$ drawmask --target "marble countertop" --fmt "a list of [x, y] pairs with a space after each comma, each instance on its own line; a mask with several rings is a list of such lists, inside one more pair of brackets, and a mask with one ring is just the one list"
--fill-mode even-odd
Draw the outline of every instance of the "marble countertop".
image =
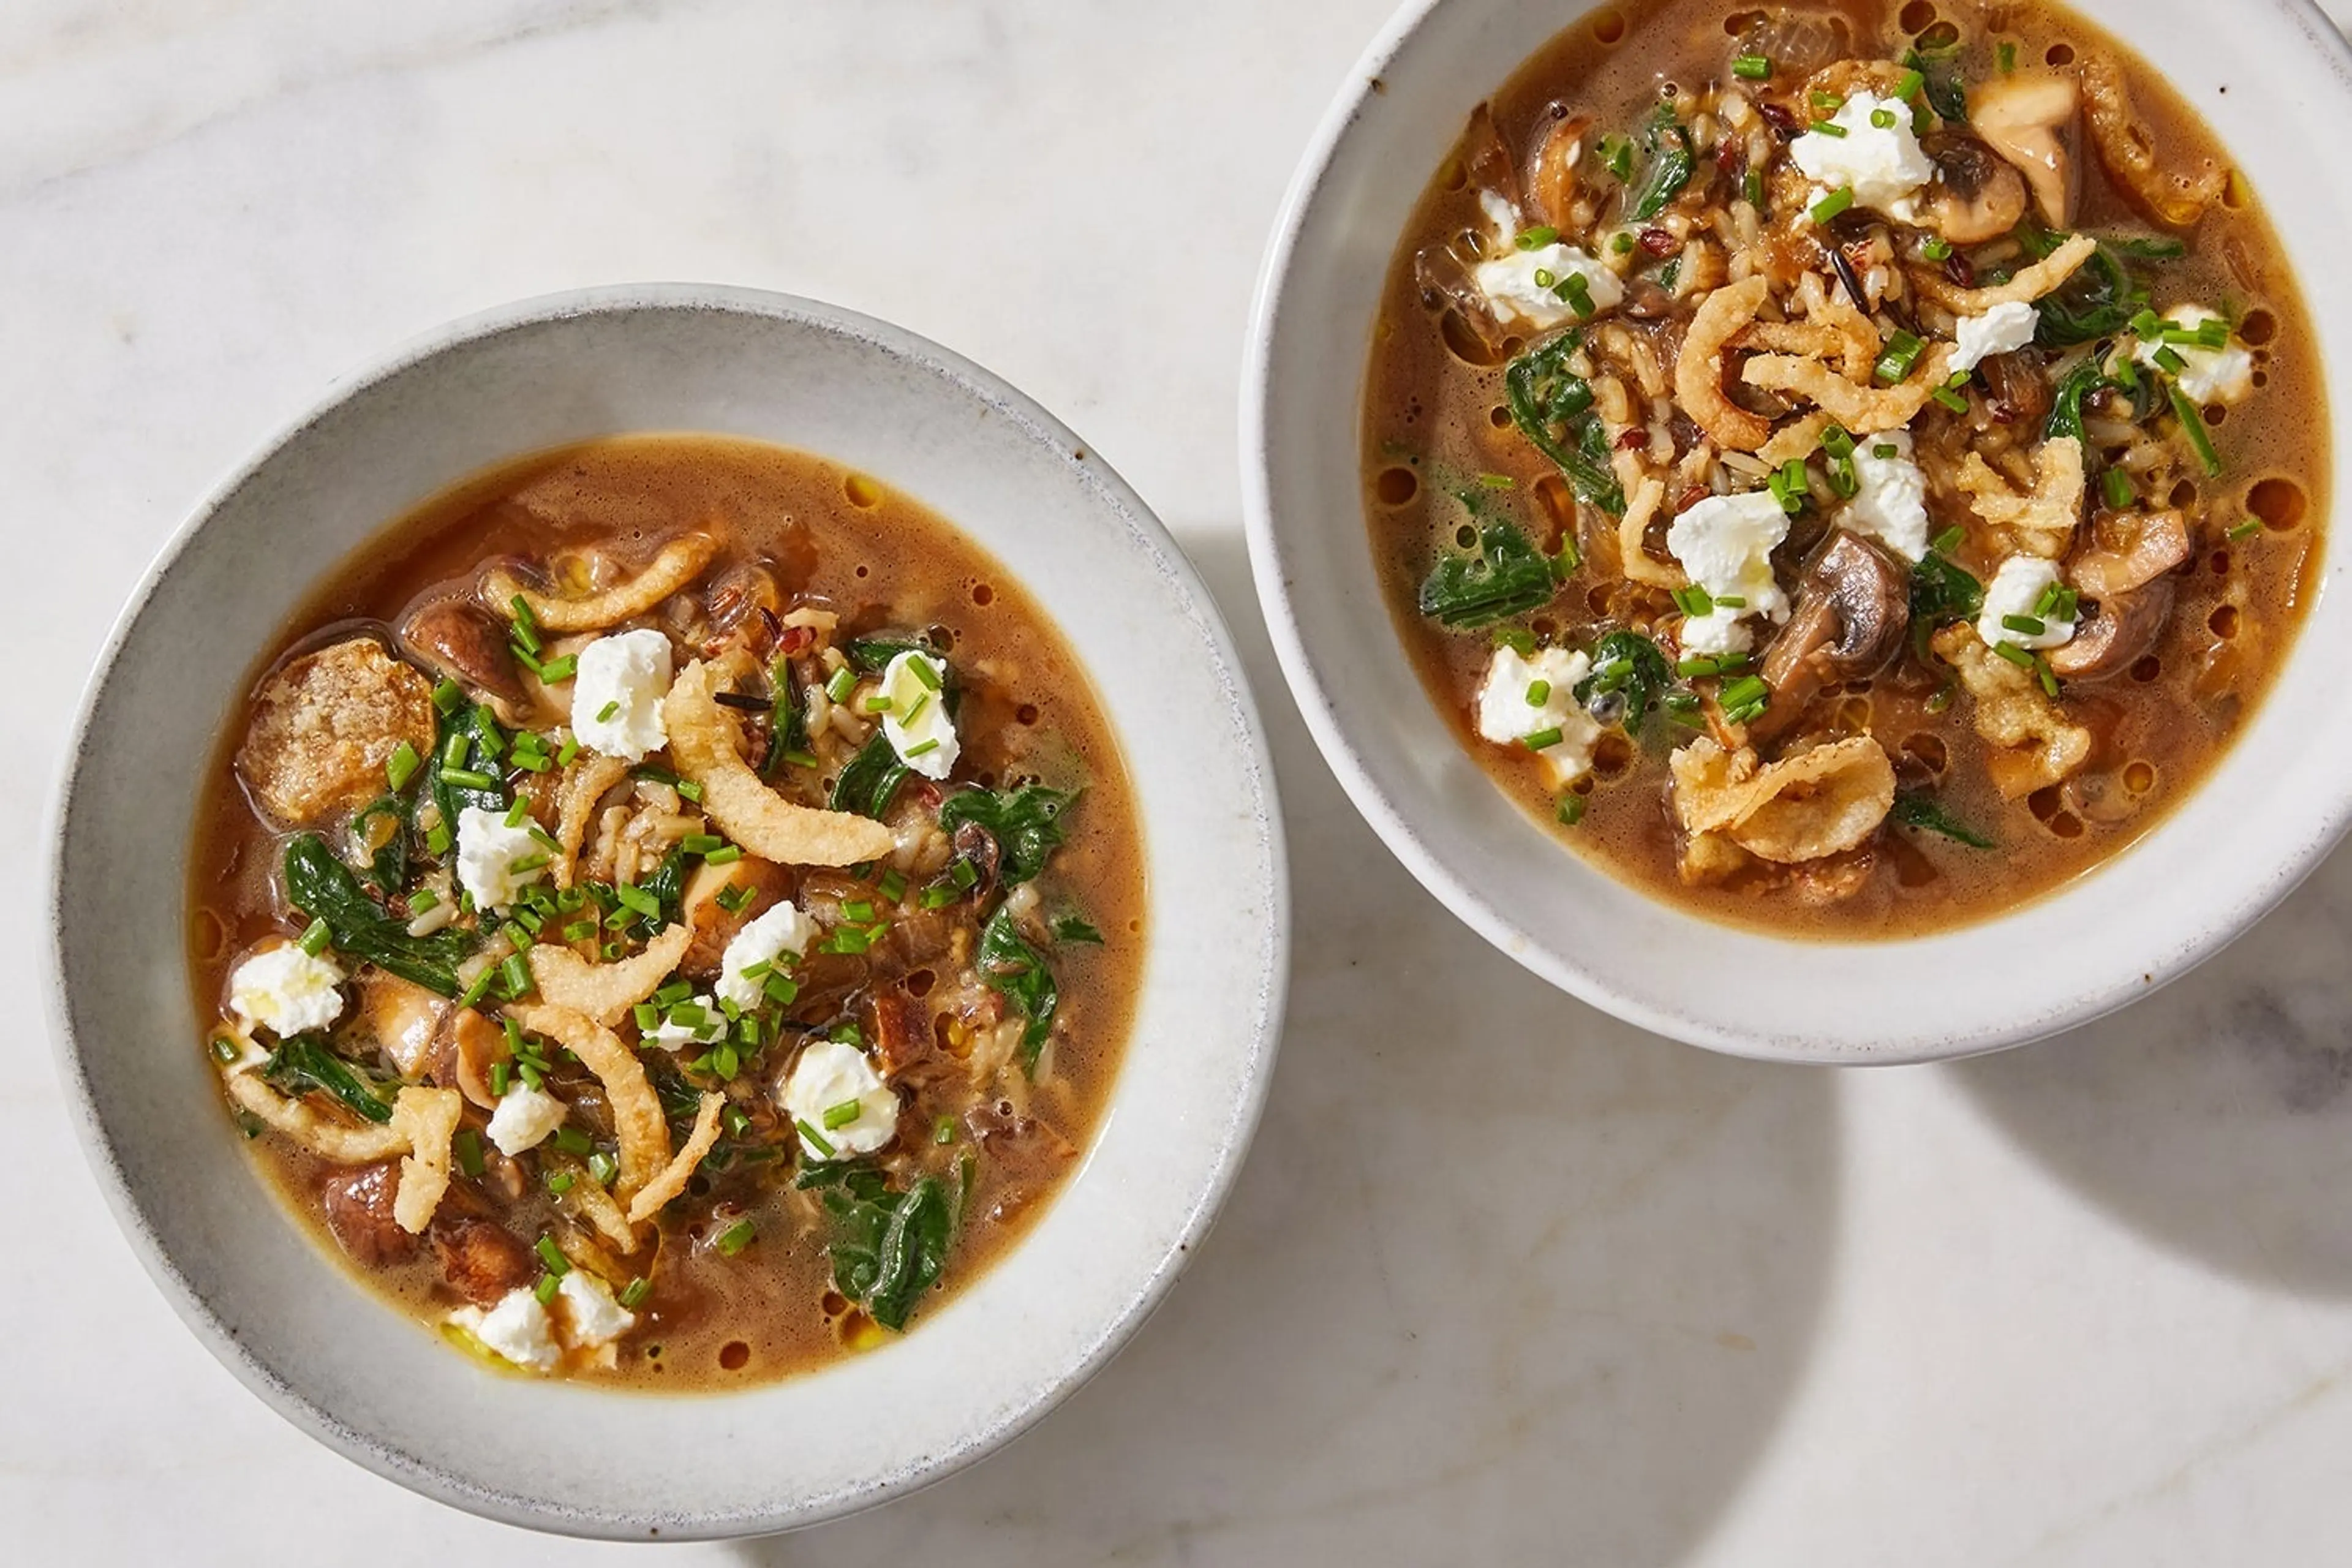
[[[435, 322], [508, 299], [598, 281], [685, 277], [793, 289], [898, 320], [1005, 374], [1069, 421], [1161, 511], [1235, 622], [1274, 733], [1294, 853], [1298, 931], [1291, 1016], [1268, 1116], [1232, 1205], [1185, 1281], [1118, 1362], [1007, 1453], [909, 1501], [797, 1538], [675, 1552], [741, 1563], [1431, 1563], [1472, 1548], [1514, 1561], [1643, 1563], [2170, 1564], [2345, 1562], [2352, 1547], [2352, 858], [2341, 854], [2251, 940], [2153, 1001], [2059, 1043], [1960, 1067], [1842, 1075], [1746, 1066], [1643, 1037], [1548, 990], [1451, 921], [1353, 816], [1295, 719], [1260, 624], [1241, 540], [1233, 434], [1242, 331], [1263, 241], [1307, 131], [1391, 0], [1063, 5], [1045, 0], [421, 0], [383, 7], [288, 0], [10, 0], [0, 24], [0, 513], [40, 591], [0, 623], [0, 731], [18, 737], [0, 783], [0, 855], [19, 893], [0, 910], [0, 994], [17, 998], [0, 1061], [0, 1187], [23, 1224], [0, 1326], [0, 1557], [28, 1563], [583, 1560], [608, 1552], [484, 1523], [412, 1496], [313, 1445], [246, 1394], [172, 1318], [105, 1214], [64, 1114], [37, 1003], [39, 825], [79, 679], [135, 574], [198, 494], [346, 369]], [[1413, 1114], [1432, 1052], [1471, 1060], [1503, 1105], [1486, 1146], [1429, 1148]]]

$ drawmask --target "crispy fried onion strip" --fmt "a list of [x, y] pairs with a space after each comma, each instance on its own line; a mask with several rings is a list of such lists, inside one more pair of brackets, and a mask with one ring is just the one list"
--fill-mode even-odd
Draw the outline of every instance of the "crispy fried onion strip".
[[617, 1194], [625, 1197], [641, 1190], [670, 1159], [669, 1126], [640, 1060], [616, 1036], [587, 1016], [570, 1008], [541, 1003], [508, 1009], [521, 1029], [551, 1037], [572, 1051], [604, 1084], [618, 1145]]
[[527, 958], [539, 995], [544, 1002], [579, 1013], [604, 1028], [615, 1027], [635, 1005], [648, 997], [678, 965], [691, 942], [691, 930], [683, 923], [670, 925], [634, 957], [609, 963], [590, 963], [572, 949], [545, 942], [529, 948]]
[[1826, 289], [1819, 274], [1807, 272], [1800, 284], [1794, 300], [1806, 317], [1802, 321], [1757, 321], [1741, 332], [1736, 346], [1826, 361], [1835, 358], [1844, 377], [1865, 384], [1871, 378], [1884, 344], [1876, 326], [1847, 300], [1843, 291]]
[[882, 858], [895, 847], [893, 833], [881, 823], [852, 814], [816, 809], [792, 803], [764, 784], [737, 753], [734, 727], [714, 699], [715, 674], [700, 660], [690, 662], [676, 679], [663, 705], [672, 760], [682, 775], [702, 786], [704, 812], [749, 853], [783, 865], [845, 866]]
[[403, 1087], [395, 1100], [390, 1126], [404, 1132], [413, 1152], [401, 1161], [393, 1214], [397, 1225], [412, 1235], [423, 1233], [450, 1184], [451, 1143], [462, 1113], [463, 1097], [457, 1089], [412, 1087]]
[[1996, 656], [1969, 625], [1955, 625], [1935, 636], [1933, 648], [1957, 669], [1960, 683], [1972, 698], [1973, 722], [1978, 733], [1996, 749], [1987, 761], [1987, 773], [2005, 798], [2016, 800], [2066, 779], [2085, 763], [2094, 745], [2090, 731], [2068, 722], [2042, 688], [2034, 672]]
[[2207, 160], [2197, 175], [2167, 173], [2136, 113], [2123, 75], [2111, 58], [2097, 52], [2084, 58], [2078, 73], [2083, 89], [2084, 116], [2100, 160], [2110, 175], [2161, 222], [2175, 228], [2192, 227], [2225, 189], [2228, 174]]
[[1950, 345], [1940, 344], [1927, 353], [1910, 379], [1892, 388], [1847, 378], [1815, 360], [1779, 354], [1759, 355], [1748, 360], [1741, 376], [1748, 384], [1767, 390], [1790, 392], [1804, 397], [1858, 437], [1906, 426], [1949, 376]]
[[512, 602], [519, 595], [541, 627], [556, 632], [599, 631], [646, 613], [691, 583], [718, 553], [717, 541], [697, 532], [669, 541], [645, 571], [630, 581], [581, 598], [554, 597], [530, 587], [504, 569], [493, 570], [484, 578], [482, 595], [494, 612], [512, 618]]
[[1979, 316], [1996, 306], [2011, 303], [2033, 303], [2062, 287], [2096, 252], [2096, 242], [2087, 235], [2075, 234], [2046, 258], [2017, 272], [2008, 283], [1991, 288], [1964, 289], [1951, 283], [1938, 271], [1915, 269], [1912, 275], [1921, 291], [1960, 316]]
[[629, 775], [629, 765], [619, 759], [595, 754], [569, 773], [561, 786], [557, 833], [560, 854], [551, 869], [556, 887], [569, 889], [576, 874], [577, 859], [598, 801]]
[[228, 1095], [243, 1109], [310, 1152], [338, 1164], [364, 1164], [406, 1152], [411, 1148], [408, 1133], [397, 1124], [359, 1126], [319, 1114], [306, 1100], [285, 1098], [265, 1082], [257, 1071], [244, 1070], [252, 1064], [243, 1059], [226, 1079]]
[[697, 1118], [687, 1142], [673, 1160], [636, 1194], [626, 1215], [631, 1225], [643, 1222], [684, 1191], [693, 1173], [716, 1142], [719, 1135], [720, 1113], [726, 1102], [723, 1096], [715, 1092], [703, 1094]]
[[1622, 574], [1629, 580], [1676, 590], [1687, 581], [1681, 570], [1656, 560], [1646, 550], [1647, 531], [1662, 507], [1666, 491], [1663, 480], [1648, 473], [1632, 453], [1620, 453], [1617, 470], [1627, 497], [1627, 508], [1618, 525], [1617, 534]]
[[[1762, 769], [1751, 750], [1727, 752], [1711, 739], [1700, 738], [1670, 759], [1676, 814], [1695, 842], [1720, 838], [1766, 860], [1792, 865], [1855, 849], [1874, 833], [1894, 804], [1895, 780], [1892, 765], [1876, 740], [1855, 736], [1807, 752]], [[1703, 858], [1721, 847], [1708, 844], [1699, 851]]]
[[1720, 448], [1753, 452], [1770, 437], [1769, 421], [1732, 403], [1723, 388], [1726, 353], [1739, 335], [1752, 324], [1769, 298], [1769, 281], [1759, 276], [1713, 291], [1691, 319], [1675, 369], [1675, 394], [1682, 409]]
[[1760, 460], [1778, 468], [1791, 460], [1808, 458], [1820, 448], [1826, 431], [1835, 421], [1827, 414], [1817, 410], [1782, 426], [1758, 454]]
[[543, 1152], [543, 1163], [550, 1171], [561, 1171], [572, 1177], [562, 1201], [623, 1253], [635, 1252], [639, 1237], [618, 1203], [582, 1162], [565, 1154]]
[[2083, 514], [2086, 494], [2084, 449], [2078, 438], [2056, 437], [2044, 443], [2037, 458], [2037, 486], [2021, 496], [1974, 450], [1968, 453], [1958, 477], [1958, 487], [1969, 499], [1973, 510], [1990, 525], [2006, 530], [2019, 551], [2047, 560], [2063, 560], [2070, 548]]

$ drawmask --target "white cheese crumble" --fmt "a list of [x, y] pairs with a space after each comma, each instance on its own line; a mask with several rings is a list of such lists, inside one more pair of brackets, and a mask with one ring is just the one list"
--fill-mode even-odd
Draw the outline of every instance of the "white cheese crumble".
[[[2004, 641], [2028, 652], [2062, 647], [2074, 637], [2077, 622], [2036, 613], [2047, 591], [2061, 580], [2056, 563], [2037, 557], [2013, 556], [2004, 561], [1987, 587], [1978, 626], [1979, 636], [1990, 647]], [[2005, 616], [2040, 620], [2045, 629], [2038, 634], [2004, 626]]]
[[451, 1313], [448, 1321], [469, 1331], [488, 1349], [512, 1364], [543, 1372], [553, 1368], [562, 1354], [553, 1336], [550, 1316], [530, 1288], [520, 1287], [507, 1293], [488, 1310], [468, 1305]]
[[1753, 631], [1745, 622], [1759, 616], [1775, 622], [1786, 619], [1790, 607], [1774, 575], [1769, 555], [1786, 538], [1790, 518], [1769, 490], [1705, 498], [1675, 519], [1667, 533], [1668, 548], [1695, 584], [1703, 587], [1717, 604], [1708, 615], [1685, 621], [1679, 640], [1685, 653], [1713, 655], [1748, 652], [1753, 647]]
[[756, 1007], [761, 1000], [765, 974], [749, 978], [743, 972], [764, 963], [772, 963], [782, 954], [801, 955], [818, 933], [817, 924], [791, 902], [783, 900], [747, 923], [730, 942], [722, 953], [720, 976], [715, 989], [718, 998], [745, 1011]]
[[575, 1267], [562, 1277], [556, 1296], [565, 1308], [565, 1339], [575, 1348], [596, 1348], [617, 1339], [635, 1325], [637, 1316], [619, 1304], [605, 1282]]
[[1588, 655], [1549, 647], [1524, 657], [1509, 647], [1497, 647], [1476, 697], [1475, 724], [1482, 738], [1499, 745], [1515, 745], [1532, 736], [1557, 730], [1562, 738], [1538, 752], [1549, 766], [1556, 786], [1572, 783], [1591, 772], [1593, 747], [1604, 730], [1574, 698], [1573, 688], [1591, 672]]
[[[839, 1041], [821, 1038], [805, 1047], [779, 1093], [782, 1108], [799, 1128], [804, 1153], [814, 1161], [874, 1152], [887, 1143], [895, 1133], [899, 1101], [861, 1050]], [[838, 1117], [854, 1101], [856, 1117], [827, 1126], [828, 1112]], [[809, 1130], [814, 1129], [832, 1152], [812, 1141]]]
[[672, 680], [672, 651], [668, 637], [657, 630], [643, 628], [597, 638], [578, 652], [571, 713], [572, 730], [582, 744], [604, 754], [635, 763], [667, 743], [662, 705]]
[[[692, 1026], [672, 1021], [667, 1012], [654, 1028], [642, 1036], [644, 1042], [663, 1049], [677, 1052], [689, 1047], [713, 1044], [726, 1036], [730, 1020], [710, 994], [698, 994], [688, 998], [689, 1005], [702, 1009], [702, 1023]], [[739, 1009], [751, 1005], [738, 1001]]]
[[892, 705], [882, 716], [882, 730], [898, 756], [908, 768], [935, 781], [947, 779], [961, 752], [960, 741], [945, 705], [945, 671], [938, 659], [910, 649], [896, 655], [884, 669], [880, 692]]
[[2032, 304], [2006, 300], [1979, 316], [1963, 318], [1957, 323], [1955, 336], [1956, 349], [1949, 366], [1954, 373], [1972, 371], [1986, 359], [2021, 349], [2034, 340], [2040, 317]]
[[567, 1117], [566, 1104], [542, 1089], [520, 1084], [502, 1096], [488, 1122], [487, 1134], [502, 1153], [513, 1157], [535, 1147], [555, 1132]]
[[[1539, 331], [1594, 318], [1615, 309], [1624, 300], [1623, 283], [1601, 261], [1580, 248], [1557, 242], [1523, 250], [1507, 237], [1501, 254], [1473, 268], [1472, 279], [1502, 320], [1518, 320]], [[1592, 309], [1589, 316], [1576, 309], [1570, 278], [1580, 279]]]
[[[2179, 356], [2183, 368], [2170, 374], [2183, 393], [2200, 405], [2233, 404], [2243, 400], [2253, 393], [2254, 361], [2252, 354], [2232, 337], [2221, 349], [2209, 349], [2196, 344], [2165, 343], [2159, 339], [2139, 342], [2133, 355], [2140, 363], [2161, 370], [2159, 356], [2168, 349]], [[2192, 331], [2210, 321], [2225, 320], [2218, 312], [2192, 305], [2173, 310], [2166, 319], [2170, 325]]]
[[[1874, 208], [1907, 222], [1916, 220], [1916, 206], [1908, 200], [1935, 175], [1935, 166], [1916, 136], [1910, 106], [1864, 90], [1854, 93], [1829, 119], [1846, 132], [1843, 137], [1811, 130], [1790, 142], [1790, 157], [1800, 170], [1819, 185], [1822, 195], [1851, 187], [1856, 205]], [[1874, 115], [1891, 123], [1876, 123]]]
[[1873, 538], [1906, 561], [1917, 563], [1927, 553], [1931, 526], [1926, 507], [1927, 479], [1913, 459], [1910, 435], [1897, 431], [1856, 439], [1853, 461], [1858, 487], [1841, 520], [1850, 531]]
[[264, 1027], [281, 1037], [326, 1028], [341, 1016], [345, 1003], [340, 987], [345, 977], [338, 965], [322, 956], [314, 956], [290, 942], [258, 952], [240, 962], [230, 977], [230, 1009], [249, 1025]]
[[[510, 906], [525, 889], [541, 880], [546, 875], [546, 851], [531, 833], [529, 819], [520, 826], [508, 826], [503, 812], [469, 805], [460, 812], [457, 826], [458, 881], [479, 910], [498, 912]], [[518, 870], [518, 865], [536, 859], [541, 864]]]

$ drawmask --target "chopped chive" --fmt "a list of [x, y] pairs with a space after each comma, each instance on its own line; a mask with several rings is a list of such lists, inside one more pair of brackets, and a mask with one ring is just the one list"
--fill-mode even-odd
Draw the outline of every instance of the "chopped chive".
[[2169, 388], [2170, 401], [2208, 477], [2218, 478], [2223, 471], [2223, 466], [2206, 429], [2200, 411], [2186, 393], [2177, 385]]
[[2137, 499], [2136, 489], [2127, 473], [2120, 468], [2110, 468], [2105, 471], [2102, 480], [2105, 497], [2109, 509], [2119, 510], [2130, 507]]
[[1923, 73], [1916, 69], [1906, 69], [1895, 85], [1893, 95], [1900, 101], [1909, 101], [1918, 97], [1925, 88], [1925, 78]]
[[614, 699], [604, 705], [595, 715], [596, 721], [601, 723], [609, 722], [616, 717], [620, 710], [620, 700]]
[[740, 846], [730, 844], [710, 851], [702, 858], [707, 865], [726, 865], [741, 859], [742, 851]]
[[1891, 130], [1897, 124], [1898, 117], [1893, 110], [1883, 108], [1872, 110], [1869, 117], [1871, 124], [1877, 129]]
[[574, 1178], [569, 1171], [551, 1172], [546, 1178], [545, 1184], [550, 1193], [560, 1195], [568, 1192], [573, 1184]]
[[409, 741], [402, 740], [386, 760], [385, 768], [388, 786], [396, 793], [404, 788], [421, 765], [421, 759], [414, 745]]
[[2044, 657], [2036, 652], [2032, 662], [2041, 685], [2048, 696], [2054, 698], [2060, 696], [2060, 684], [2053, 668]]
[[1555, 293], [1567, 300], [1581, 318], [1595, 315], [1597, 307], [1591, 295], [1589, 282], [1580, 272], [1570, 275], [1559, 284]]
[[705, 856], [723, 847], [725, 840], [719, 836], [705, 834], [688, 834], [681, 839], [680, 846], [687, 853], [698, 856]]
[[542, 868], [550, 863], [551, 857], [543, 850], [509, 862], [509, 874], [521, 875]]
[[581, 744], [576, 736], [567, 736], [557, 754], [556, 761], [559, 766], [567, 767], [574, 761], [581, 748]]
[[1960, 393], [1948, 385], [1937, 387], [1931, 395], [1936, 402], [1954, 413], [1965, 414], [1969, 407], [1968, 401]]
[[929, 658], [919, 657], [908, 659], [907, 667], [928, 690], [934, 693], [940, 692], [942, 688], [941, 679]]
[[890, 712], [895, 707], [893, 700], [887, 696], [878, 694], [866, 699], [862, 705], [864, 711], [869, 714], [878, 714]]
[[755, 1226], [749, 1217], [740, 1220], [719, 1237], [714, 1245], [723, 1256], [733, 1257], [740, 1253], [755, 1237]]
[[537, 1300], [543, 1306], [551, 1302], [560, 1289], [560, 1277], [551, 1272], [542, 1275], [533, 1288], [533, 1293]]
[[2017, 55], [2017, 47], [2014, 42], [2004, 41], [1998, 47], [1997, 55], [2000, 70], [2005, 75], [2013, 74], [2016, 68]]
[[928, 706], [931, 699], [929, 693], [919, 693], [914, 701], [900, 718], [901, 726], [911, 726], [917, 718]]
[[499, 966], [502, 980], [508, 995], [511, 998], [520, 998], [530, 994], [533, 989], [533, 980], [524, 955], [519, 952], [509, 955]]
[[703, 800], [705, 792], [702, 784], [692, 780], [679, 779], [674, 785], [680, 796], [687, 801], [699, 805]]
[[961, 891], [950, 883], [935, 883], [926, 887], [918, 899], [919, 907], [928, 911], [942, 909], [955, 902], [961, 896]]
[[1564, 738], [1563, 731], [1559, 727], [1554, 726], [1531, 733], [1525, 737], [1522, 743], [1530, 751], [1540, 752], [1561, 743]]
[[522, 826], [530, 813], [530, 803], [527, 798], [518, 797], [506, 814], [503, 819], [504, 826], [510, 828]]
[[455, 1133], [451, 1142], [452, 1154], [461, 1173], [468, 1177], [479, 1177], [484, 1171], [484, 1160], [478, 1134], [472, 1130], [467, 1129]]
[[461, 1008], [473, 1007], [480, 1002], [497, 979], [498, 972], [495, 967], [487, 965], [461, 995], [458, 1004]]
[[1811, 208], [1811, 216], [1816, 224], [1826, 225], [1851, 208], [1854, 201], [1854, 194], [1851, 186], [1843, 186], [1820, 200]]
[[906, 892], [907, 883], [903, 873], [894, 868], [886, 872], [877, 883], [877, 889], [887, 902], [896, 903], [902, 900]]
[[564, 1126], [559, 1128], [553, 1135], [553, 1142], [562, 1152], [576, 1155], [583, 1155], [592, 1151], [593, 1144], [586, 1133], [575, 1127]]
[[856, 684], [856, 675], [845, 666], [828, 679], [824, 689], [828, 699], [837, 704], [843, 702], [850, 694]]
[[542, 1235], [535, 1244], [534, 1250], [550, 1275], [559, 1279], [570, 1271], [572, 1265], [551, 1236]]
[[2169, 346], [2160, 347], [2153, 357], [2157, 366], [2168, 374], [2177, 375], [2187, 368], [2187, 362], [2178, 352]]
[[494, 789], [499, 787], [500, 781], [495, 775], [473, 770], [445, 767], [440, 771], [439, 777], [444, 783], [478, 789]]
[[2007, 661], [2023, 668], [2032, 668], [2034, 663], [2033, 655], [2005, 639], [1995, 644], [1992, 650], [1995, 654]]
[[2225, 536], [2232, 542], [2240, 542], [2260, 532], [2262, 525], [2259, 521], [2251, 519], [2230, 529]]
[[624, 1309], [634, 1310], [642, 1304], [650, 1293], [651, 1282], [648, 1277], [637, 1277], [633, 1279], [617, 1293], [616, 1300]]
[[2001, 619], [2001, 625], [2006, 629], [2031, 636], [2045, 636], [2048, 629], [2044, 621], [2033, 616], [2011, 615], [2004, 615]]
[[510, 1085], [513, 1065], [505, 1059], [491, 1063], [489, 1070], [489, 1083], [494, 1098], [503, 1098]]
[[[1808, 127], [1811, 132], [1837, 139], [1846, 139], [1850, 133], [1846, 127], [1829, 120], [1817, 120]], [[1818, 206], [1815, 210], [1817, 221], [1827, 222], [1828, 218], [1821, 216]], [[1851, 191], [1846, 193], [1849, 201], [1837, 209], [1842, 212], [1851, 201]], [[1837, 216], [1833, 212], [1831, 216]]]
[[[1762, 171], [1752, 168], [1748, 171], [1743, 179], [1743, 196], [1750, 205], [1761, 212], [1765, 205], [1765, 184]], [[1625, 248], [1631, 249], [1630, 243]]]
[[1584, 817], [1587, 807], [1586, 798], [1580, 795], [1570, 792], [1560, 798], [1556, 812], [1556, 819], [1561, 826], [1571, 826], [1579, 825]]
[[1533, 281], [1539, 288], [1550, 289], [1559, 282], [1558, 277], [1547, 268], [1538, 268], [1533, 274]]
[[1900, 384], [1909, 377], [1926, 349], [1925, 342], [1906, 330], [1897, 329], [1889, 339], [1887, 346], [1874, 366], [1874, 379], [1887, 385]]
[[445, 679], [436, 685], [432, 694], [433, 704], [438, 712], [446, 714], [454, 710], [463, 700], [463, 689], [454, 679]]
[[420, 916], [438, 906], [441, 901], [440, 898], [429, 889], [421, 889], [410, 896], [408, 902], [409, 912], [414, 916]]
[[1736, 77], [1748, 80], [1769, 80], [1773, 73], [1773, 65], [1769, 58], [1759, 54], [1743, 54], [1733, 58], [1731, 69]]
[[441, 755], [441, 763], [444, 768], [463, 768], [468, 760], [471, 742], [469, 738], [463, 731], [452, 734], [445, 744]]
[[1549, 226], [1538, 226], [1523, 231], [1515, 237], [1514, 245], [1521, 251], [1532, 251], [1556, 243], [1559, 238], [1558, 229]]
[[1922, 255], [1926, 259], [1938, 263], [1948, 260], [1954, 253], [1953, 247], [1940, 237], [1931, 237], [1922, 245]]
[[1612, 247], [1614, 253], [1621, 256], [1630, 254], [1636, 244], [1633, 235], [1629, 232], [1620, 232], [1612, 239]]
[[326, 921], [322, 918], [313, 920], [298, 940], [298, 945], [304, 953], [315, 958], [330, 945], [331, 931]]
[[910, 761], [940, 749], [940, 742], [933, 737], [908, 749], [904, 754], [907, 760]]
[[567, 654], [544, 665], [539, 672], [539, 678], [543, 683], [552, 685], [573, 678], [577, 668], [577, 655]]
[[1545, 705], [1549, 700], [1552, 689], [1550, 681], [1538, 679], [1530, 682], [1526, 689], [1525, 698], [1528, 706], [1539, 708]]
[[835, 1147], [820, 1133], [805, 1118], [796, 1120], [795, 1126], [804, 1140], [814, 1149], [822, 1158], [830, 1159], [835, 1154]]
[[660, 1011], [653, 1003], [647, 1001], [635, 1004], [632, 1010], [635, 1023], [642, 1033], [650, 1034], [658, 1027], [661, 1020]]
[[861, 1113], [862, 1108], [858, 1100], [851, 1099], [828, 1107], [823, 1113], [823, 1124], [826, 1131], [835, 1131], [856, 1121]]
[[978, 869], [969, 859], [959, 859], [950, 865], [948, 875], [961, 889], [969, 890], [976, 885], [979, 879]]

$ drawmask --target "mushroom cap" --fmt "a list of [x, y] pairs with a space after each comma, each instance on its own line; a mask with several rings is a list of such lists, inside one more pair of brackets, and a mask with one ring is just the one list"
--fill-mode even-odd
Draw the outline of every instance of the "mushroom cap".
[[2125, 671], [2152, 647], [2170, 616], [2176, 595], [2172, 580], [2159, 577], [2133, 590], [2095, 601], [2069, 642], [2045, 655], [2052, 671], [2063, 679], [2080, 683], [2107, 679]]
[[1761, 675], [1773, 694], [1769, 707], [1749, 730], [1760, 739], [1769, 739], [1788, 730], [1825, 684], [1867, 679], [1895, 655], [1908, 628], [1911, 574], [1906, 564], [1863, 536], [1840, 528], [1805, 568], [1792, 617], [1765, 654]]

